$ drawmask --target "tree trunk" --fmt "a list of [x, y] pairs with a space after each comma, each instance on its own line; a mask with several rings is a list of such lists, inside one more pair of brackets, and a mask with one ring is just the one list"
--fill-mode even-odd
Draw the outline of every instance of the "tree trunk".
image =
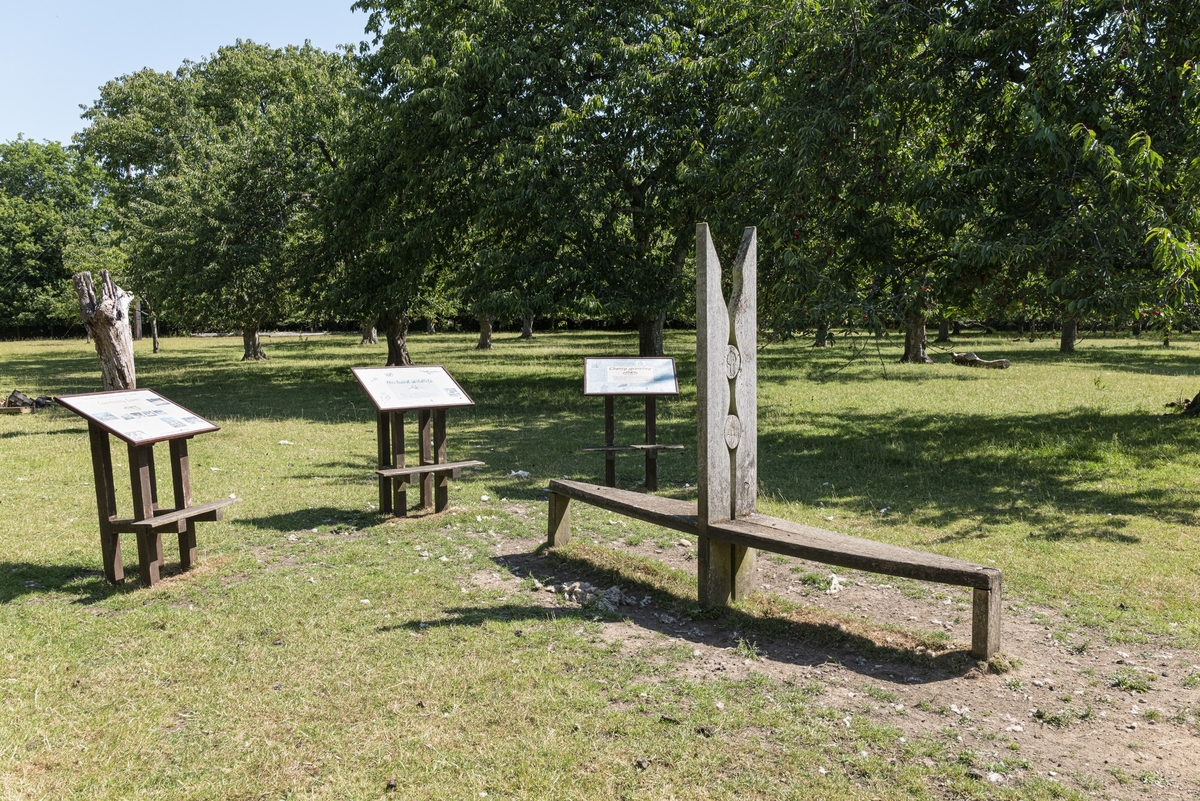
[[437, 319], [431, 315], [430, 317], [426, 318], [425, 325], [426, 334], [437, 334]]
[[406, 313], [394, 318], [388, 318], [383, 321], [388, 350], [387, 362], [386, 366], [409, 366], [413, 363], [406, 344], [410, 321]]
[[959, 320], [954, 320], [952, 328], [952, 336], [960, 336], [962, 332], [962, 326]]
[[99, 297], [90, 271], [74, 274], [74, 282], [80, 305], [81, 317], [89, 336], [95, 344], [100, 364], [103, 390], [136, 389], [136, 376], [129, 316], [130, 295], [115, 284], [109, 272], [102, 269]]
[[646, 357], [660, 357], [664, 355], [664, 337], [665, 311], [652, 318], [648, 317], [639, 317], [637, 320], [639, 340], [639, 356]]
[[1060, 344], [1060, 353], [1065, 354], [1069, 354], [1074, 353], [1077, 330], [1077, 321], [1072, 317], [1068, 317], [1063, 320]]
[[829, 346], [830, 332], [828, 323], [820, 320], [817, 324], [813, 347], [818, 348], [824, 348]]
[[362, 319], [360, 323], [361, 340], [359, 345], [373, 345], [378, 344], [378, 338], [376, 326], [372, 320]]
[[947, 343], [951, 341], [950, 336], [950, 327], [949, 320], [943, 317], [939, 322], [938, 336], [935, 342], [942, 343]]
[[932, 364], [932, 359], [925, 353], [926, 337], [926, 321], [924, 315], [920, 313], [911, 313], [906, 316], [904, 353], [900, 361], [902, 363], [925, 364]]
[[241, 361], [254, 361], [265, 360], [269, 358], [262, 349], [259, 333], [259, 324], [256, 322], [245, 324], [242, 330], [242, 334], [244, 349], [244, 354]]
[[160, 343], [156, 313], [151, 312], [150, 321], [152, 337], [152, 345], [153, 353], [158, 354], [160, 351]]
[[133, 328], [132, 337], [134, 341], [141, 341], [143, 337], [142, 334], [142, 313], [140, 300], [134, 300], [134, 310], [132, 318], [132, 324]]
[[522, 317], [522, 331], [519, 339], [533, 339], [533, 333], [534, 317], [532, 316]]
[[479, 319], [480, 332], [478, 341], [475, 349], [480, 350], [488, 350], [492, 349], [492, 334], [494, 319], [489, 316], [480, 316]]

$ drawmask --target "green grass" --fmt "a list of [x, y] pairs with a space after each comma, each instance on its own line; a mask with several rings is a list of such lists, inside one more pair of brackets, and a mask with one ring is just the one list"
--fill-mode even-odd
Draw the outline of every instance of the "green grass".
[[[634, 351], [630, 334], [543, 334], [528, 344], [498, 334], [493, 353], [473, 352], [469, 335], [413, 336], [410, 345], [417, 362], [445, 364], [478, 403], [449, 413], [450, 456], [483, 459], [489, 467], [452, 482], [448, 515], [395, 521], [376, 516], [373, 411], [347, 368], [382, 362], [383, 348], [361, 348], [350, 337], [269, 341], [270, 363], [241, 364], [239, 340], [170, 339], [158, 356], [138, 342], [138, 380], [223, 426], [191, 446], [194, 494], [199, 503], [235, 493], [244, 499], [223, 522], [199, 527], [200, 567], [149, 590], [138, 588], [132, 537], [124, 537], [127, 585], [110, 588], [101, 575], [86, 427], [65, 410], [0, 419], [0, 798], [377, 798], [395, 780], [397, 797], [799, 798], [1060, 797], [1062, 787], [1033, 780], [1007, 788], [979, 786], [938, 732], [903, 742], [898, 731], [843, 712], [810, 688], [768, 680], [680, 679], [691, 649], [650, 632], [631, 650], [600, 636], [608, 618], [593, 610], [530, 604], [530, 580], [568, 571], [617, 582], [679, 614], [696, 608], [693, 576], [621, 554], [622, 544], [648, 540], [668, 547], [679, 538], [581, 505], [575, 513], [576, 544], [561, 554], [534, 554], [545, 532], [545, 483], [560, 476], [599, 481], [604, 462], [578, 448], [602, 441], [602, 404], [581, 394], [581, 357]], [[818, 353], [797, 345], [767, 347], [760, 355], [760, 510], [790, 519], [997, 565], [1005, 574], [1006, 603], [1053, 606], [1109, 641], [1159, 635], [1183, 648], [1200, 644], [1199, 430], [1197, 422], [1160, 415], [1162, 404], [1200, 389], [1200, 345], [1182, 336], [1170, 350], [1134, 340], [1084, 340], [1076, 357], [1060, 358], [1051, 344], [972, 339], [957, 346], [1014, 362], [1009, 371], [895, 366], [895, 348], [844, 368], [844, 349]], [[96, 356], [83, 342], [0, 343], [0, 385], [35, 395], [96, 390]], [[660, 405], [659, 438], [688, 446], [658, 462], [664, 494], [694, 499], [694, 340], [687, 332], [668, 332], [667, 353], [678, 358], [683, 395]], [[760, 599], [717, 620], [747, 640], [784, 633], [858, 649], [870, 644], [819, 620], [788, 629], [776, 621], [801, 607]], [[618, 401], [618, 442], [640, 438], [640, 406]], [[496, 535], [527, 540], [524, 556], [500, 564], [489, 556]], [[125, 452], [115, 447], [118, 506], [129, 508]], [[636, 486], [642, 467], [628, 458], [618, 462], [618, 484]], [[476, 576], [510, 577], [481, 587]], [[168, 569], [178, 558], [166, 542]]]

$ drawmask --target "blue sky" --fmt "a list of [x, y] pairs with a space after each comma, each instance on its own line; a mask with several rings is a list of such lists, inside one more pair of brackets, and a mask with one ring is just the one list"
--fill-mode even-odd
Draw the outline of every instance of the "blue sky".
[[22, 132], [28, 139], [66, 141], [84, 126], [79, 105], [89, 105], [99, 96], [98, 88], [110, 79], [148, 67], [161, 71], [175, 70], [184, 60], [198, 60], [241, 38], [280, 47], [309, 41], [324, 49], [364, 40], [365, 14], [349, 10], [353, 0], [88, 0], [0, 0], [0, 141], [10, 141]]

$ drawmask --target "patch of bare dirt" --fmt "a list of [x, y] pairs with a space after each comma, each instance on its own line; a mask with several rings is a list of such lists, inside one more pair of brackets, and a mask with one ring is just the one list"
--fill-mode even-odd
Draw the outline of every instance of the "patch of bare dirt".
[[[1108, 644], [1100, 633], [1074, 629], [1056, 609], [1030, 607], [1006, 597], [1002, 629], [1003, 653], [1015, 666], [1000, 676], [973, 662], [966, 652], [970, 639], [970, 591], [843, 570], [795, 559], [759, 554], [759, 593], [748, 606], [775, 612], [819, 635], [812, 638], [778, 639], [736, 631], [677, 603], [664, 603], [661, 596], [617, 607], [622, 620], [604, 623], [604, 637], [629, 652], [661, 645], [663, 635], [691, 646], [694, 658], [675, 667], [679, 676], [700, 680], [710, 677], [742, 679], [757, 673], [785, 682], [820, 683], [823, 703], [896, 727], [909, 736], [946, 732], [976, 752], [978, 765], [1005, 763], [1004, 772], [979, 770], [979, 780], [1003, 786], [1037, 775], [1096, 798], [1200, 798], [1200, 654], [1153, 643], [1131, 646]], [[578, 563], [561, 563], [538, 550], [539, 540], [500, 538], [492, 542], [497, 568], [476, 573], [473, 583], [550, 607], [571, 603], [559, 592], [530, 591], [513, 577], [533, 577], [547, 584], [589, 580], [602, 591], [609, 587]], [[695, 574], [695, 545], [681, 536], [673, 546], [609, 544], [605, 545]], [[820, 634], [829, 630], [846, 634], [836, 646]], [[839, 577], [840, 588], [830, 592], [832, 573]], [[621, 587], [637, 600], [643, 590]]]

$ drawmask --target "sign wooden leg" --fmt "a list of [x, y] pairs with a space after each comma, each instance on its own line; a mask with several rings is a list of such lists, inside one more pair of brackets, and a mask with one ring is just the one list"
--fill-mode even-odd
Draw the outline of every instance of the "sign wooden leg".
[[[433, 461], [437, 464], [447, 463], [447, 446], [446, 413], [445, 409], [438, 409], [433, 411]], [[450, 477], [449, 473], [440, 473], [431, 477], [434, 481], [435, 512], [442, 513], [448, 506], [448, 488]]]
[[[169, 441], [175, 509], [183, 509], [191, 506], [190, 469], [188, 450], [188, 437]], [[181, 569], [187, 571], [196, 563], [196, 532], [194, 520], [180, 521], [178, 533]]]
[[[391, 467], [404, 467], [406, 462], [404, 424], [404, 411], [391, 412], [391, 428], [392, 462]], [[392, 498], [393, 514], [402, 517], [407, 516], [407, 478], [403, 477], [389, 478]]]
[[[393, 466], [392, 462], [390, 442], [390, 417], [388, 412], [380, 411], [377, 415], [377, 447], [378, 465], [380, 469], [386, 469]], [[378, 476], [379, 509], [381, 513], [388, 514], [392, 513], [391, 479], [383, 476]]]
[[[614, 397], [607, 394], [604, 398], [605, 408], [605, 445], [610, 448], [615, 445], [615, 430]], [[609, 487], [615, 487], [616, 483], [615, 472], [615, 465], [616, 455], [614, 450], [605, 450], [605, 484]]]
[[[645, 445], [656, 445], [656, 397], [648, 394], [645, 398]], [[648, 491], [654, 491], [658, 490], [657, 469], [657, 451], [649, 448], [645, 453], [645, 486]]]
[[[418, 415], [419, 465], [428, 465], [433, 463], [432, 452], [432, 430], [430, 409], [420, 409]], [[420, 476], [420, 505], [422, 509], [426, 510], [433, 506], [433, 476], [430, 472]]]
[[[130, 444], [128, 448], [129, 463], [135, 520], [147, 520], [153, 518], [156, 492], [154, 484], [152, 445], [143, 445], [139, 446]], [[162, 562], [161, 532], [141, 530], [136, 534], [139, 557], [139, 571], [143, 584], [151, 587], [159, 581]]]
[[112, 522], [117, 514], [109, 435], [96, 423], [89, 421], [89, 437], [95, 483], [100, 532], [103, 566], [106, 578], [110, 583], [119, 583], [125, 580], [119, 542], [119, 534], [112, 530]]

